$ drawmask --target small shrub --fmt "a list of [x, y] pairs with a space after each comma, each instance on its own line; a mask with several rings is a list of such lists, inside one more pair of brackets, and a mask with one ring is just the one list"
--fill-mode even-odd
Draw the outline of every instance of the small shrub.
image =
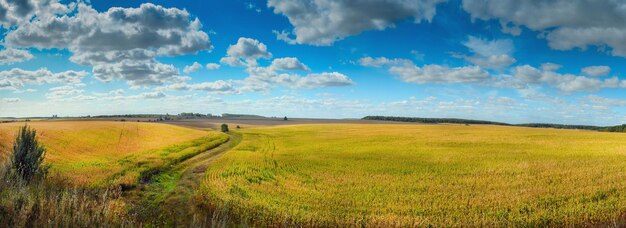
[[221, 125], [221, 131], [224, 132], [229, 132], [229, 130], [228, 125], [224, 123], [224, 124]]
[[19, 129], [18, 133], [13, 146], [12, 153], [10, 154], [9, 165], [8, 164], [9, 173], [13, 175], [17, 178], [18, 177], [22, 180], [28, 182], [36, 178], [42, 178], [46, 175], [48, 167], [43, 164], [46, 151], [45, 147], [39, 144], [36, 134], [36, 130], [32, 129], [25, 125]]

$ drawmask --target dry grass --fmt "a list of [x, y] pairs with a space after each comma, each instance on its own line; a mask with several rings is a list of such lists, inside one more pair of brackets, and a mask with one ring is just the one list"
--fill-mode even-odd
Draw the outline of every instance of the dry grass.
[[[31, 122], [27, 124], [37, 130], [39, 139], [47, 147], [46, 163], [52, 164], [52, 172], [61, 174], [76, 183], [83, 184], [96, 184], [113, 174], [117, 174], [121, 182], [130, 183], [135, 181], [137, 174], [125, 175], [125, 170], [132, 166], [147, 164], [154, 166], [161, 165], [164, 161], [174, 159], [195, 152], [194, 148], [205, 142], [216, 140], [221, 141], [225, 140], [226, 136], [220, 133], [197, 130], [163, 124], [130, 122], [78, 121], [56, 121], [52, 122]], [[6, 123], [0, 125], [0, 153], [6, 157], [11, 145], [18, 127], [25, 123]]]
[[532, 226], [557, 226], [603, 224], [617, 224], [626, 207], [626, 134], [583, 131], [476, 125], [375, 125], [339, 124], [335, 125], [313, 125], [285, 126], [242, 130], [244, 140], [238, 147], [222, 156], [209, 168], [202, 192], [207, 202], [216, 210], [227, 211], [223, 216], [235, 216], [245, 223], [265, 225], [358, 226], [423, 226], [427, 225], [446, 226], [466, 225], [471, 226], [502, 226], [509, 225]]

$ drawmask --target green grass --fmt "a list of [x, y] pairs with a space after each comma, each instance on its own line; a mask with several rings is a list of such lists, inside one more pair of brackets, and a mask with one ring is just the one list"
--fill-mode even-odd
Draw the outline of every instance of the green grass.
[[610, 224], [617, 221], [626, 210], [626, 134], [584, 131], [477, 125], [374, 125], [340, 124], [336, 125], [303, 125], [248, 129], [241, 131], [244, 140], [235, 148], [218, 159], [208, 170], [202, 191], [208, 203], [245, 223], [264, 225], [286, 224], [355, 226], [360, 225], [381, 226], [452, 225], [487, 226], [517, 225], [521, 226]]
[[[167, 147], [147, 151], [126, 157], [117, 163], [123, 164], [124, 169], [107, 177], [97, 184], [102, 186], [115, 185], [120, 185], [133, 186], [142, 181], [144, 182], [151, 181], [152, 177], [170, 169], [173, 165], [177, 164], [198, 154], [216, 147], [220, 145], [228, 140], [228, 135], [221, 133], [213, 132], [207, 136], [184, 143], [172, 145]], [[164, 187], [168, 187], [166, 184]]]

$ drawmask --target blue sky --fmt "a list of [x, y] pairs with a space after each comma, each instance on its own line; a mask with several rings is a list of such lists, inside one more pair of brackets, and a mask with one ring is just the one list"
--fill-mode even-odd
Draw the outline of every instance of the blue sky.
[[626, 57], [626, 3], [604, 0], [595, 1], [533, 0], [520, 2], [511, 0], [420, 0], [416, 1], [384, 0], [198, 1], [62, 1], [0, 0], [0, 116], [67, 116], [107, 114], [196, 112], [205, 113], [244, 113], [278, 116], [336, 118], [358, 118], [369, 115], [472, 118], [515, 123], [538, 122], [607, 125], [620, 124], [626, 122], [626, 81], [624, 61]]

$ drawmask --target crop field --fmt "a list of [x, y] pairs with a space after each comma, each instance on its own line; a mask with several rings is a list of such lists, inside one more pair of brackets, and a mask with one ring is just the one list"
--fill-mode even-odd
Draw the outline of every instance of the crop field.
[[[227, 135], [218, 132], [198, 130], [163, 124], [128, 122], [96, 121], [64, 121], [40, 122], [36, 121], [27, 124], [37, 130], [40, 140], [47, 149], [45, 162], [52, 165], [50, 170], [54, 174], [59, 174], [77, 184], [99, 185], [118, 184], [133, 184], [142, 173], [163, 165], [195, 154], [220, 144], [227, 140]], [[18, 128], [25, 123], [5, 123], [0, 125], [0, 160], [6, 159], [6, 155], [9, 151]]]
[[298, 224], [309, 226], [337, 225], [342, 226], [404, 226], [447, 225], [484, 226], [520, 225], [525, 226], [608, 225], [623, 224], [623, 217], [626, 212], [626, 134], [571, 130], [544, 129], [482, 125], [414, 125], [354, 124], [319, 124], [252, 128], [239, 130], [244, 140], [237, 146], [223, 155], [209, 167], [201, 190], [206, 201], [214, 208], [248, 223], [264, 225]]

